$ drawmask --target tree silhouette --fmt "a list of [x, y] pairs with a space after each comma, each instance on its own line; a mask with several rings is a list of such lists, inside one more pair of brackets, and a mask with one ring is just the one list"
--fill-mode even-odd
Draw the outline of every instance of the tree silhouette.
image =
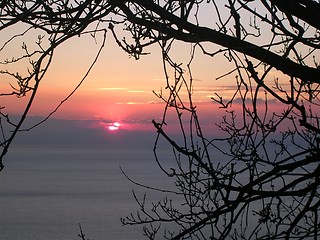
[[[67, 1], [19, 1], [19, 4], [11, 1], [3, 1], [1, 8], [1, 30], [22, 21], [32, 28], [40, 28], [50, 36], [47, 50], [42, 49], [26, 53], [21, 58], [33, 59], [35, 55], [43, 56], [34, 61], [30, 76], [25, 78], [7, 71], [1, 72], [17, 79], [18, 86], [12, 94], [23, 95], [28, 91], [35, 92], [48, 64], [53, 51], [62, 41], [87, 32], [93, 35], [101, 31], [110, 31], [121, 48], [137, 59], [144, 55], [148, 46], [157, 45], [161, 48], [166, 82], [166, 88], [159, 93], [155, 92], [156, 96], [166, 103], [162, 121], [153, 123], [158, 133], [154, 148], [155, 158], [161, 169], [174, 181], [176, 188], [172, 190], [157, 189], [164, 192], [165, 198], [148, 206], [145, 199], [134, 195], [140, 211], [121, 220], [125, 224], [144, 224], [144, 233], [150, 239], [162, 238], [171, 239], [317, 239], [319, 234], [319, 214], [320, 153], [319, 84], [320, 80], [319, 59], [319, 41], [320, 5], [318, 1], [306, 0], [294, 0], [289, 2], [280, 0], [236, 0], [214, 1], [192, 0], [137, 0], [131, 1], [111, 0], [106, 1], [87, 1], [71, 3]], [[222, 131], [217, 137], [203, 130], [196, 106], [193, 73], [193, 64], [199, 53], [206, 56], [212, 61], [226, 60], [229, 64], [218, 80], [234, 79], [234, 94], [227, 98], [218, 93], [212, 93], [212, 100], [226, 113], [215, 126]], [[173, 148], [174, 163], [170, 166], [164, 165], [157, 149], [162, 138]], [[183, 64], [174, 60], [176, 42], [190, 43], [190, 58]], [[167, 115], [169, 111], [175, 112], [180, 128], [179, 139], [168, 131]], [[6, 152], [14, 136], [1, 144]], [[4, 62], [8, 64], [20, 61], [19, 57]], [[1, 117], [11, 123], [7, 114]], [[19, 130], [20, 125], [16, 124], [15, 129]], [[35, 82], [35, 86], [31, 86], [31, 80]], [[240, 105], [240, 109], [233, 106]]]

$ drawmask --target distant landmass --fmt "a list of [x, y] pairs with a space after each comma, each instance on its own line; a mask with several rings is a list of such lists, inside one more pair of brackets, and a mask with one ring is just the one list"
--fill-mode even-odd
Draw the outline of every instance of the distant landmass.
[[[129, 130], [120, 128], [115, 131], [110, 131], [107, 126], [108, 122], [104, 122], [101, 120], [79, 120], [59, 119], [51, 118], [40, 125], [28, 131], [20, 131], [12, 144], [17, 145], [77, 145], [81, 146], [85, 145], [89, 146], [96, 145], [102, 146], [105, 145], [117, 147], [135, 148], [145, 145], [150, 148], [152, 146], [156, 136], [156, 131]], [[28, 117], [22, 129], [27, 129], [43, 119], [40, 117]]]

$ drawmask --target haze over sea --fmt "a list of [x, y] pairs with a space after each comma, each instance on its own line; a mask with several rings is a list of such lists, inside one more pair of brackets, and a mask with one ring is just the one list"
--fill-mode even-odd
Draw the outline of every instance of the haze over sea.
[[[109, 132], [100, 127], [87, 127], [93, 126], [94, 122], [84, 121], [58, 120], [52, 119], [43, 125], [29, 132], [21, 132], [5, 160], [5, 169], [0, 174], [0, 234], [2, 240], [47, 240], [78, 239], [79, 229], [78, 224], [80, 223], [86, 235], [90, 240], [110, 239], [116, 240], [129, 239], [143, 239], [142, 227], [123, 227], [119, 219], [137, 211], [138, 207], [132, 195], [132, 188], [142, 197], [146, 190], [129, 182], [121, 172], [119, 165], [133, 180], [156, 187], [170, 186], [169, 179], [165, 177], [156, 164], [152, 150], [156, 132], [119, 130], [114, 132]], [[161, 198], [159, 194], [154, 192], [147, 195], [147, 199], [154, 200]], [[163, 156], [167, 155], [164, 151]]]

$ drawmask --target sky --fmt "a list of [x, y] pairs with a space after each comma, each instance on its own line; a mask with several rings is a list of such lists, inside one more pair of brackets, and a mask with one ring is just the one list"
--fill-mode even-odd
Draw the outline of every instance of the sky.
[[[74, 105], [78, 105], [77, 110], [80, 113], [86, 118], [91, 118], [97, 116], [108, 118], [112, 115], [123, 114], [123, 109], [129, 113], [131, 108], [139, 109], [143, 112], [146, 104], [157, 103], [161, 101], [154, 95], [152, 91], [158, 92], [165, 87], [165, 83], [161, 55], [157, 46], [150, 48], [150, 55], [142, 56], [140, 60], [135, 60], [117, 46], [109, 34], [106, 46], [99, 60], [84, 83], [74, 96], [58, 114], [63, 115], [63, 109], [70, 110]], [[57, 98], [57, 101], [67, 95], [83, 76], [95, 55], [96, 51], [92, 51], [93, 47], [99, 48], [91, 39], [73, 39], [72, 41], [58, 49], [56, 59], [48, 75], [48, 80], [45, 85], [46, 89], [41, 92], [39, 98]], [[196, 79], [195, 86], [199, 90], [195, 95], [196, 101], [201, 101], [209, 102], [212, 94], [215, 78], [210, 61], [203, 61], [203, 66], [198, 67], [194, 77]], [[180, 50], [177, 57], [181, 62], [186, 60], [189, 52], [185, 53]], [[44, 112], [46, 107], [39, 105], [35, 106]], [[83, 48], [83, 46], [89, 46], [88, 48]], [[187, 43], [185, 46], [190, 47]]]
[[[143, 119], [158, 118], [162, 115], [160, 100], [154, 95], [152, 91], [160, 92], [166, 86], [160, 49], [156, 44], [146, 49], [150, 54], [143, 56], [138, 60], [128, 56], [115, 42], [110, 30], [108, 30], [106, 44], [98, 61], [83, 84], [71, 98], [55, 113], [53, 117], [71, 119], [106, 119], [112, 121], [120, 121], [127, 119], [139, 121]], [[74, 37], [56, 49], [53, 61], [40, 88], [35, 102], [30, 112], [31, 116], [46, 116], [71, 92], [83, 77], [94, 59], [102, 41], [102, 32], [95, 40], [88, 34]], [[233, 68], [225, 57], [214, 59], [204, 55], [199, 48], [195, 53], [195, 57], [191, 65], [194, 91], [193, 101], [201, 104], [206, 103], [211, 106], [212, 102], [211, 98], [216, 91], [229, 99], [235, 88], [235, 82], [234, 75], [217, 81], [216, 79]], [[25, 53], [21, 47], [23, 41], [30, 51], [37, 48], [38, 35], [44, 34], [38, 29], [34, 29], [24, 36], [18, 38], [1, 51], [0, 60], [14, 56], [19, 56]], [[175, 42], [172, 47], [171, 56], [178, 64], [183, 63], [182, 67], [187, 70], [187, 63], [190, 57], [191, 45], [187, 43]], [[20, 114], [25, 105], [22, 99], [9, 98], [2, 101], [9, 113]], [[213, 19], [206, 17], [212, 14], [211, 4], [203, 3], [198, 20], [204, 25], [211, 26]], [[16, 25], [1, 31], [0, 47], [7, 39], [20, 32], [27, 27], [23, 25]], [[211, 51], [220, 50], [219, 46], [204, 44]], [[17, 66], [17, 71], [26, 71], [26, 65]], [[227, 8], [222, 7], [222, 13], [227, 17], [229, 13]], [[122, 34], [121, 30], [122, 26], [115, 26], [115, 30]], [[1, 89], [10, 87], [2, 84], [6, 81], [1, 81]], [[47, 43], [45, 37], [42, 42]], [[189, 77], [187, 71], [185, 77]], [[185, 95], [181, 91], [181, 96]]]
[[[121, 124], [121, 128], [128, 130], [146, 130], [155, 131], [150, 121], [154, 119], [160, 121], [163, 115], [164, 103], [153, 92], [165, 91], [166, 82], [164, 76], [161, 53], [157, 45], [145, 50], [151, 53], [136, 60], [117, 46], [110, 32], [108, 32], [106, 44], [97, 62], [81, 86], [60, 108], [52, 117], [57, 119], [80, 120], [99, 120], [103, 122], [117, 122]], [[60, 102], [66, 98], [78, 84], [86, 73], [99, 49], [102, 38], [98, 37], [96, 42], [91, 36], [86, 35], [79, 37], [74, 37], [55, 50], [53, 61], [41, 84], [35, 100], [28, 116], [46, 116], [52, 112]], [[215, 92], [219, 91], [225, 94], [234, 90], [233, 82], [219, 82], [215, 80], [219, 75], [224, 73], [225, 62], [213, 62], [210, 58], [204, 59], [203, 54], [196, 53], [196, 57], [192, 65], [192, 76], [194, 80], [194, 102], [210, 109], [213, 105], [211, 98]], [[20, 55], [24, 53], [20, 43], [25, 41], [29, 49], [36, 48], [37, 32], [32, 32], [23, 38], [19, 38], [6, 48], [6, 51], [2, 52], [2, 59]], [[6, 110], [9, 114], [20, 115], [25, 108], [27, 98], [7, 97], [1, 99], [2, 106], [6, 106]], [[176, 49], [172, 55], [173, 59], [184, 64], [183, 66], [186, 70], [186, 63], [190, 55], [191, 45], [183, 43], [173, 45]], [[1, 89], [10, 89], [9, 80], [2, 76]], [[7, 38], [20, 31], [20, 27], [4, 34]], [[27, 64], [17, 66], [17, 71], [26, 71]], [[185, 92], [181, 91], [181, 96], [186, 97]], [[185, 77], [189, 77], [187, 72]]]
[[[151, 123], [152, 119], [160, 121], [163, 115], [164, 104], [153, 92], [159, 93], [165, 90], [166, 84], [160, 49], [155, 45], [146, 49], [149, 54], [136, 60], [118, 47], [110, 32], [108, 32], [106, 44], [97, 62], [81, 86], [60, 108], [52, 117], [56, 119], [77, 120], [94, 120], [95, 126], [109, 129], [108, 125], [116, 122], [120, 124], [119, 129], [131, 131], [156, 131]], [[29, 114], [33, 117], [44, 117], [51, 113], [69, 94], [78, 84], [86, 73], [98, 51], [102, 40], [101, 35], [94, 39], [87, 34], [80, 37], [74, 37], [55, 50], [53, 61], [41, 85]], [[217, 93], [226, 98], [230, 98], [236, 89], [235, 74], [215, 80], [232, 69], [233, 65], [224, 57], [216, 59], [206, 56], [198, 49], [191, 65], [194, 91], [193, 100], [201, 117], [202, 124], [212, 131], [225, 113], [225, 110], [221, 110], [211, 99]], [[24, 41], [30, 50], [37, 48], [35, 43], [40, 33], [36, 29], [22, 38], [18, 38], [1, 51], [1, 59], [10, 58], [24, 53], [21, 47]], [[24, 110], [26, 103], [26, 98], [4, 97], [1, 101], [1, 106], [5, 106], [4, 112], [14, 115], [20, 115]], [[191, 50], [191, 44], [178, 42], [173, 44], [172, 58], [178, 63], [183, 63], [182, 68], [187, 69], [186, 63], [189, 59]], [[0, 40], [1, 45], [14, 34], [21, 32], [20, 26], [15, 26], [7, 30], [2, 31], [3, 40]], [[11, 89], [5, 76], [1, 76], [1, 90]], [[26, 65], [17, 65], [16, 71], [26, 71]], [[271, 73], [270, 81], [279, 76], [278, 72]], [[218, 50], [220, 46], [210, 46], [211, 50]], [[181, 91], [179, 96], [186, 97], [186, 93]], [[173, 122], [177, 118], [173, 116], [169, 120]], [[186, 70], [185, 78], [190, 78]], [[8, 66], [1, 65], [2, 70]], [[242, 105], [233, 104], [235, 108]], [[174, 77], [171, 72], [170, 81]], [[173, 125], [172, 130], [178, 126]], [[188, 121], [188, 117], [184, 118]]]

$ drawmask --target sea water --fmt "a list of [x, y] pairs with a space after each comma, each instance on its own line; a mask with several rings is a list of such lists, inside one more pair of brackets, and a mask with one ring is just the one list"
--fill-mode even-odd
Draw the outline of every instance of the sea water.
[[[143, 239], [142, 226], [122, 226], [120, 218], [136, 212], [138, 208], [132, 194], [132, 189], [136, 190], [137, 196], [142, 197], [146, 190], [133, 184], [121, 173], [120, 166], [130, 178], [140, 183], [156, 187], [169, 186], [165, 175], [161, 171], [154, 160], [152, 149], [115, 149], [103, 147], [31, 146], [13, 147], [5, 162], [5, 168], [0, 174], [0, 240], [50, 240], [79, 239], [79, 222], [87, 238], [91, 240], [106, 240]], [[161, 193], [151, 193], [150, 201], [161, 198]]]

